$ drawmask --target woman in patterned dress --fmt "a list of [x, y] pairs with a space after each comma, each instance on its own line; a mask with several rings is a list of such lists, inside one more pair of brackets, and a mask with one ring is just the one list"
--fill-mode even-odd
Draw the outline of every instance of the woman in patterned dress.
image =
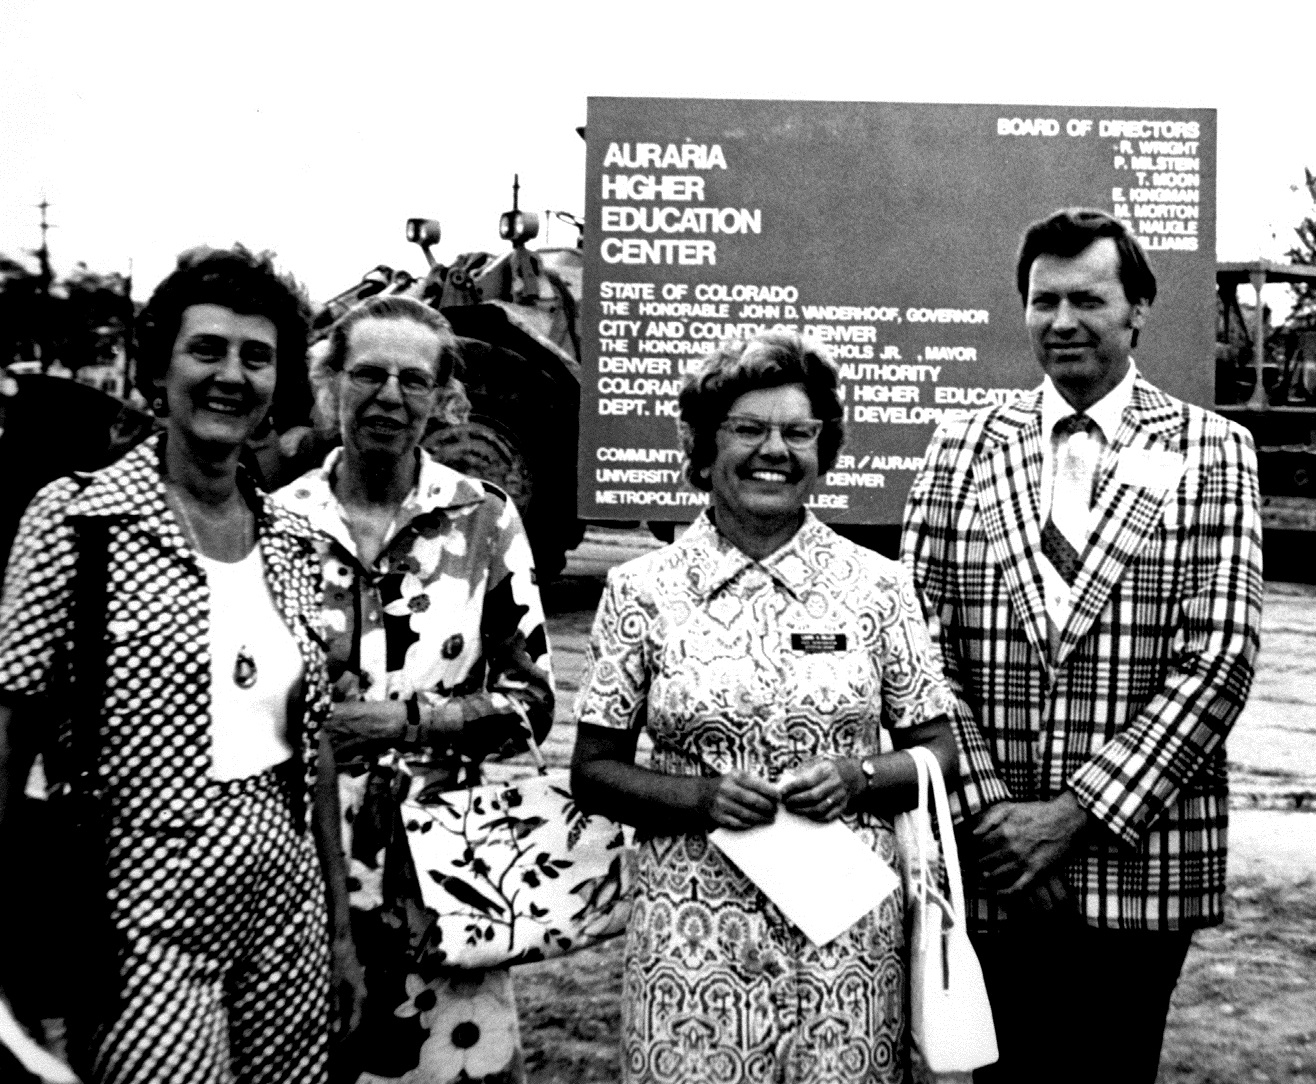
[[[890, 815], [915, 804], [913, 759], [879, 751], [879, 729], [886, 727], [894, 749], [926, 744], [949, 775], [956, 761], [945, 688], [908, 575], [901, 566], [840, 538], [804, 507], [820, 473], [833, 466], [844, 434], [835, 368], [794, 333], [774, 332], [722, 346], [680, 393], [680, 416], [688, 481], [710, 494], [709, 507], [676, 543], [612, 570], [592, 631], [589, 673], [578, 698], [573, 783], [579, 805], [636, 825], [642, 843], [624, 969], [622, 1079], [629, 1082], [799, 1082], [892, 1082], [906, 1079], [902, 902], [899, 891], [830, 944], [817, 948], [706, 838], [712, 828], [740, 830], [773, 821], [779, 806], [822, 822], [842, 818], [888, 863], [895, 863]], [[640, 729], [654, 741], [649, 768], [633, 764]]]
[[433, 916], [423, 906], [399, 813], [399, 795], [435, 793], [479, 782], [479, 762], [494, 752], [525, 747], [525, 725], [542, 741], [552, 722], [554, 700], [548, 646], [527, 537], [514, 504], [499, 489], [446, 468], [419, 447], [429, 423], [458, 421], [467, 403], [454, 373], [456, 340], [444, 317], [410, 297], [384, 296], [367, 300], [341, 318], [311, 370], [319, 410], [337, 421], [343, 442], [322, 465], [281, 490], [278, 497], [320, 529], [331, 676], [336, 679], [333, 731], [350, 874], [352, 920], [368, 988], [362, 1026], [335, 1054], [334, 1079], [444, 1084], [451, 1080], [513, 1082], [525, 1079], [510, 971], [462, 972], [443, 969], [442, 947], [431, 938]]
[[[327, 1079], [331, 952], [345, 976], [360, 978], [351, 947], [331, 753], [322, 736], [330, 702], [324, 651], [317, 641], [319, 571], [305, 522], [272, 503], [238, 468], [244, 443], [270, 410], [291, 406], [305, 386], [306, 306], [294, 282], [277, 274], [268, 258], [234, 250], [192, 249], [157, 289], [138, 320], [137, 385], [164, 416], [164, 430], [95, 475], [60, 479], [40, 491], [26, 512], [11, 553], [0, 616], [0, 769], [0, 817], [21, 791], [34, 748], [43, 748], [50, 770], [63, 760], [48, 733], [60, 723], [70, 668], [78, 681], [90, 679], [84, 654], [72, 665], [69, 644], [90, 642], [104, 668], [98, 738], [71, 751], [93, 762], [92, 781], [51, 773], [87, 798], [98, 832], [80, 832], [50, 861], [77, 864], [93, 853], [80, 875], [104, 877], [76, 901], [79, 916], [96, 916], [104, 903], [108, 938], [116, 951], [108, 999], [82, 1005], [70, 1027], [70, 1057], [84, 1080], [118, 1084], [225, 1084], [229, 1081], [319, 1084]], [[96, 989], [90, 958], [74, 959], [67, 986]], [[104, 584], [104, 597], [93, 604], [82, 593], [90, 582]], [[64, 932], [73, 944], [91, 940], [78, 927]]]

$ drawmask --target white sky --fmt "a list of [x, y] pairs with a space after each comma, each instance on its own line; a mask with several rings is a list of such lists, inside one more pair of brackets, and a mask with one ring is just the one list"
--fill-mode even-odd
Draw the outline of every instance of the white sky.
[[[15, 257], [39, 245], [36, 204], [44, 194], [52, 204], [50, 242], [57, 273], [81, 259], [98, 271], [135, 269], [135, 294], [142, 299], [171, 267], [177, 251], [201, 242], [269, 247], [322, 301], [380, 262], [422, 272], [423, 258], [402, 236], [407, 216], [437, 217], [444, 225], [441, 260], [475, 248], [501, 251], [496, 216], [510, 205], [511, 174], [520, 172], [523, 209], [583, 211], [584, 145], [577, 136], [589, 95], [728, 97], [1218, 108], [1218, 258], [1280, 257], [1310, 203], [1301, 187], [1304, 165], [1316, 169], [1311, 80], [1316, 3], [1257, 0], [1241, 6], [1116, 0], [1104, 4], [807, 2], [794, 5], [677, 0], [647, 4], [478, 0], [397, 0], [389, 5], [230, 0], [223, 4], [4, 0], [0, 4], [0, 251]], [[553, 223], [547, 243], [573, 244], [574, 230]]]

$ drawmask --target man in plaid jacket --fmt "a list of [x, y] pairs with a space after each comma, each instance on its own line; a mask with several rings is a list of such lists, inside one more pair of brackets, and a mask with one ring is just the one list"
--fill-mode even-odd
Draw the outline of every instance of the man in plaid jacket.
[[[968, 845], [965, 878], [978, 950], [996, 1018], [1001, 1061], [974, 1077], [979, 1081], [1155, 1081], [1168, 1005], [1194, 929], [1222, 921], [1227, 825], [1226, 737], [1248, 694], [1258, 647], [1262, 591], [1258, 485], [1254, 452], [1248, 432], [1212, 413], [1174, 399], [1139, 376], [1130, 353], [1156, 294], [1156, 280], [1139, 245], [1119, 221], [1099, 211], [1067, 210], [1031, 226], [1020, 249], [1017, 276], [1029, 338], [1046, 378], [1040, 388], [1012, 404], [987, 408], [939, 427], [909, 496], [902, 545], [958, 704], [954, 722], [962, 753], [959, 806]], [[1056, 541], [1055, 523], [1078, 491], [1083, 502], [1071, 546]], [[1091, 475], [1072, 473], [1086, 453]]]

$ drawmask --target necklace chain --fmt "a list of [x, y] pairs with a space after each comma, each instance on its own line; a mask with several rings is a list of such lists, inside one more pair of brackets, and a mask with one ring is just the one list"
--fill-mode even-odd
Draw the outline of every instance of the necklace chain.
[[[244, 690], [252, 688], [258, 680], [258, 667], [255, 659], [245, 643], [238, 648], [232, 672], [232, 679], [235, 685]], [[174, 484], [167, 483], [165, 487], [166, 496], [173, 496], [169, 503], [172, 508], [181, 514], [179, 521], [189, 542], [198, 555], [205, 556], [192, 518], [181, 493], [177, 492]], [[245, 513], [242, 517], [242, 548], [245, 553], [249, 548], [248, 532], [249, 528], [248, 518]]]
[[[171, 496], [170, 507], [180, 513], [179, 522], [184, 529], [185, 536], [197, 554], [205, 555], [194, 521], [185, 500], [176, 483], [166, 482], [165, 493]], [[241, 548], [244, 553], [250, 548], [249, 533], [250, 528], [248, 514], [241, 514]]]

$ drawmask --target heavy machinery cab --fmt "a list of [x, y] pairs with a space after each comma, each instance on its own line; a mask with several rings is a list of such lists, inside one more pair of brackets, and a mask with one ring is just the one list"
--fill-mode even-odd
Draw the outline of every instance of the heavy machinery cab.
[[[1316, 282], [1316, 267], [1257, 261], [1217, 264], [1218, 319], [1216, 351], [1216, 410], [1250, 430], [1257, 448], [1268, 565], [1282, 559], [1288, 548], [1300, 553], [1316, 529], [1316, 328], [1272, 331], [1265, 299], [1266, 287]], [[1239, 286], [1251, 286], [1252, 304], [1239, 298]]]
[[583, 261], [579, 249], [528, 250], [526, 243], [538, 234], [538, 215], [518, 209], [514, 190], [513, 209], [502, 216], [499, 232], [512, 248], [498, 255], [485, 252], [464, 253], [445, 266], [431, 252], [442, 235], [438, 221], [412, 218], [406, 225], [407, 238], [421, 246], [430, 268], [420, 277], [381, 265], [368, 272], [359, 283], [328, 301], [314, 322], [313, 336], [324, 337], [332, 323], [358, 302], [380, 293], [403, 294], [423, 300], [447, 317], [461, 343], [463, 383], [472, 406], [471, 418], [462, 425], [431, 429], [423, 444], [431, 453], [454, 469], [496, 484], [511, 496], [525, 522], [541, 579], [551, 579], [563, 568], [566, 552], [580, 542], [585, 525], [576, 518], [576, 466], [580, 388], [579, 302]]

